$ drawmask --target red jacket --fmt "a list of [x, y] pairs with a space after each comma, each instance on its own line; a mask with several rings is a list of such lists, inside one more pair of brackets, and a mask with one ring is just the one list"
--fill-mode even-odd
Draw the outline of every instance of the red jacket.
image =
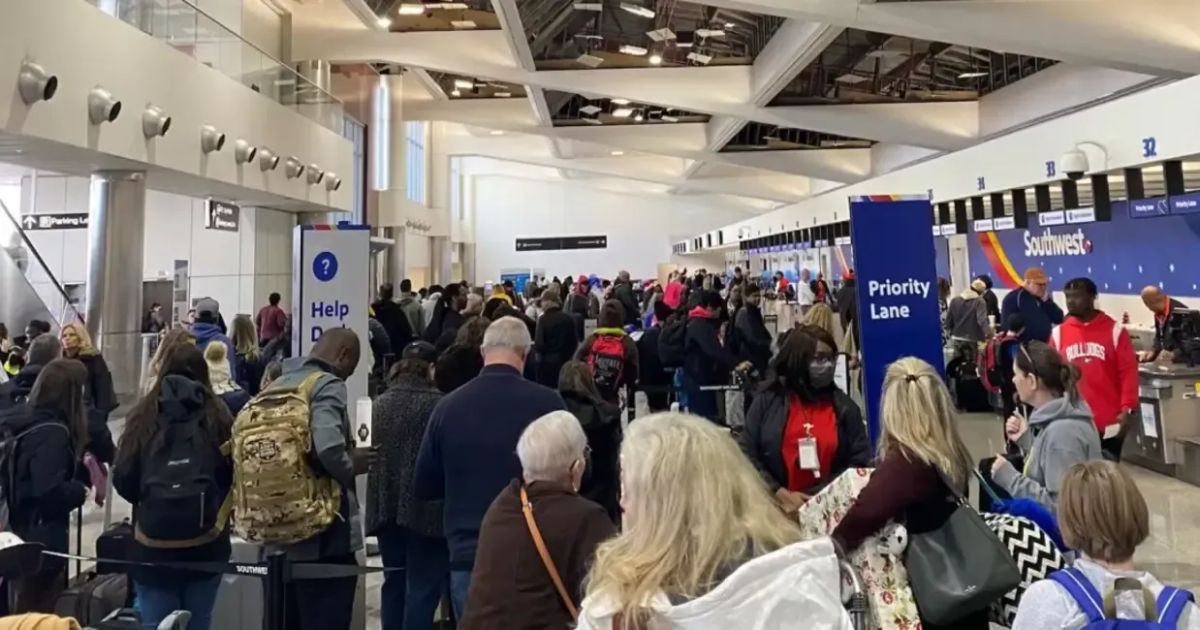
[[1125, 409], [1136, 410], [1138, 405], [1139, 381], [1137, 361], [1130, 337], [1121, 325], [1103, 312], [1099, 312], [1091, 321], [1086, 322], [1069, 315], [1064, 322], [1053, 330], [1050, 343], [1081, 371], [1080, 392], [1090, 408], [1099, 431], [1103, 435], [1106, 428], [1115, 423], [1118, 415]]

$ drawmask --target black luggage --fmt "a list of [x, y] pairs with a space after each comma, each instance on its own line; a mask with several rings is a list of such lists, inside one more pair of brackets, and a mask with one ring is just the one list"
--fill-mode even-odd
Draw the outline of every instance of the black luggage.
[[[96, 557], [102, 560], [128, 560], [133, 540], [133, 529], [129, 521], [125, 520], [112, 525], [99, 536], [96, 541]], [[99, 561], [96, 566], [97, 574], [125, 573], [126, 569], [125, 565], [116, 564]]]
[[82, 625], [97, 625], [115, 611], [125, 607], [128, 594], [128, 577], [120, 574], [99, 575], [94, 571], [86, 571], [73, 578], [67, 588], [59, 597], [56, 603], [54, 612], [57, 616], [74, 618]]

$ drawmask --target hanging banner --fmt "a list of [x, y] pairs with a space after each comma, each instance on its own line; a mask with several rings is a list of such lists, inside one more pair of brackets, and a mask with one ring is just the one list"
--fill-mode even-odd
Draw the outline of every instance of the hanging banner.
[[944, 371], [937, 288], [936, 252], [932, 232], [932, 206], [927, 196], [871, 196], [850, 198], [852, 247], [856, 269], [864, 396], [866, 406], [869, 434], [873, 444], [877, 443], [881, 430], [879, 407], [886, 368], [898, 358], [913, 356], [928, 362], [940, 372]]
[[[368, 328], [370, 226], [341, 224], [337, 225], [301, 225], [294, 229], [293, 255], [292, 356], [306, 356], [325, 330], [341, 327], [355, 331], [360, 342], [360, 357], [357, 369], [346, 383], [350, 413], [357, 416], [355, 401], [368, 395], [367, 381], [372, 362]], [[370, 430], [370, 418], [351, 417], [356, 435], [363, 424]]]

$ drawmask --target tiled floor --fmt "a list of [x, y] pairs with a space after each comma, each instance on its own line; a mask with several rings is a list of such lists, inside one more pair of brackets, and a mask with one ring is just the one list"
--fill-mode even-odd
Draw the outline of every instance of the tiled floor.
[[[1164, 582], [1200, 590], [1200, 537], [1200, 488], [1133, 466], [1129, 468], [1148, 502], [1151, 513], [1151, 537], [1139, 550], [1136, 560], [1141, 567], [1152, 572]], [[992, 415], [968, 414], [960, 417], [960, 430], [968, 447], [977, 459], [998, 452], [1002, 440], [1000, 422]], [[377, 575], [371, 575], [366, 581], [367, 630], [379, 630], [379, 592], [382, 579]], [[85, 555], [90, 555], [94, 549], [94, 542], [103, 522], [103, 511], [90, 505], [85, 511], [83, 545]], [[117, 496], [112, 513], [116, 519], [128, 517], [129, 505]], [[378, 557], [368, 560], [378, 566]], [[221, 630], [239, 630], [234, 627]]]

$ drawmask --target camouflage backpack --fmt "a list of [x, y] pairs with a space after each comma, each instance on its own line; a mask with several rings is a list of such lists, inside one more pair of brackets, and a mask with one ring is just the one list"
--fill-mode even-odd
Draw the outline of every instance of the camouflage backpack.
[[234, 473], [233, 495], [234, 503], [233, 532], [248, 541], [256, 544], [285, 545], [303, 541], [325, 530], [337, 517], [341, 499], [339, 487], [332, 478], [316, 475], [310, 463], [311, 436], [310, 419], [312, 390], [323, 372], [314, 372], [297, 387], [270, 387], [245, 405], [235, 420], [230, 441]]

